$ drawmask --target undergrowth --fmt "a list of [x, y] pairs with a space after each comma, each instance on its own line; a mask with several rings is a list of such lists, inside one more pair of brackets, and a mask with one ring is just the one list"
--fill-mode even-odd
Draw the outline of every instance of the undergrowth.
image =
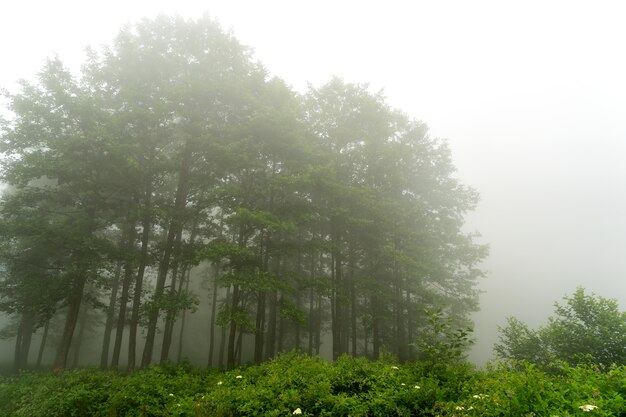
[[93, 369], [68, 370], [58, 373], [25, 372], [16, 376], [0, 377], [0, 415], [29, 417], [68, 416], [192, 416], [196, 417], [259, 416], [424, 416], [626, 416], [626, 367], [612, 367], [603, 369], [591, 364], [574, 367], [556, 363], [547, 371], [526, 363], [502, 363], [494, 365], [483, 371], [477, 371], [467, 363], [435, 363], [421, 362], [398, 365], [390, 359], [372, 361], [362, 358], [342, 357], [333, 363], [299, 354], [287, 354], [264, 364], [222, 372], [175, 365], [155, 366], [128, 375]]

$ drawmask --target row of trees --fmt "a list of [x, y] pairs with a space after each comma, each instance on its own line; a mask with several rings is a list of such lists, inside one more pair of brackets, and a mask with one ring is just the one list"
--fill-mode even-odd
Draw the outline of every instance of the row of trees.
[[[377, 357], [385, 350], [406, 361], [418, 354], [412, 343], [428, 323], [426, 307], [441, 307], [458, 326], [468, 324], [468, 313], [477, 309], [476, 281], [486, 249], [461, 230], [464, 214], [475, 206], [477, 193], [457, 182], [446, 144], [428, 136], [426, 126], [389, 107], [382, 96], [336, 78], [299, 96], [252, 59], [251, 52], [207, 17], [197, 21], [160, 17], [123, 29], [110, 47], [90, 52], [79, 77], [72, 76], [57, 57], [48, 61], [34, 84], [22, 82], [20, 93], [7, 96], [14, 117], [2, 123], [3, 180], [10, 186], [0, 203], [1, 266], [0, 309], [15, 319], [16, 367], [25, 367], [34, 331], [47, 331], [51, 318], [63, 323], [53, 366], [66, 368], [81, 311], [102, 311], [105, 316], [101, 365], [116, 368], [124, 361], [129, 369], [152, 363], [160, 340], [160, 361], [168, 359], [175, 322], [198, 301], [188, 288], [196, 265], [209, 265], [213, 272], [210, 296], [209, 365], [213, 365], [219, 331], [228, 367], [250, 360], [261, 362], [281, 351], [295, 349], [318, 354], [325, 335], [331, 335], [333, 358], [345, 353]], [[253, 340], [253, 348], [247, 350], [243, 340]]]

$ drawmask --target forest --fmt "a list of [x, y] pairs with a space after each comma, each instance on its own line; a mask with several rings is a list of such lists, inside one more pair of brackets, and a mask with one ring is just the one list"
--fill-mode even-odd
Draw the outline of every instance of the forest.
[[426, 124], [389, 105], [383, 93], [337, 78], [299, 93], [256, 61], [252, 51], [208, 16], [197, 20], [163, 16], [124, 27], [110, 45], [89, 50], [79, 73], [71, 71], [58, 56], [48, 59], [35, 81], [21, 81], [18, 92], [3, 92], [8, 105], [0, 122], [0, 338], [14, 342], [13, 358], [0, 357], [0, 415], [29, 417], [104, 416], [342, 416], [346, 417], [433, 416], [626, 416], [626, 315], [616, 301], [579, 289], [554, 305], [554, 315], [536, 329], [510, 316], [494, 348], [498, 359], [477, 370], [464, 356], [473, 342], [471, 313], [478, 310], [478, 284], [489, 248], [465, 228], [465, 216], [477, 207], [478, 192], [458, 180], [446, 141], [431, 137]]
[[[6, 184], [0, 203], [0, 310], [9, 321], [1, 336], [15, 340], [14, 370], [45, 365], [57, 369], [77, 367], [89, 331], [98, 334], [100, 368], [129, 371], [185, 358], [184, 338], [191, 333], [202, 339], [202, 366], [231, 369], [243, 364], [262, 363], [290, 350], [335, 359], [345, 354], [373, 359], [392, 354], [400, 363], [428, 356], [429, 342], [465, 336], [471, 326], [469, 314], [478, 308], [477, 282], [488, 249], [463, 229], [464, 217], [478, 202], [478, 192], [458, 181], [446, 142], [429, 136], [427, 125], [387, 105], [384, 95], [338, 78], [299, 94], [253, 59], [252, 51], [208, 17], [195, 21], [163, 16], [125, 27], [108, 47], [89, 50], [79, 75], [72, 73], [57, 56], [49, 59], [34, 82], [22, 81], [19, 93], [5, 93], [11, 115], [1, 122], [2, 181]], [[202, 329], [185, 324], [201, 313]], [[51, 364], [41, 358], [53, 350]]]

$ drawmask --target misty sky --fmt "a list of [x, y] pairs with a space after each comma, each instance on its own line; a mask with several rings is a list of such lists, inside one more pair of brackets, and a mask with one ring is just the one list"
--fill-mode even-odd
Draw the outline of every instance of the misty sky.
[[147, 1], [26, 1], [4, 3], [0, 17], [0, 86], [14, 90], [17, 78], [32, 78], [47, 57], [56, 52], [74, 70], [83, 62], [82, 47], [109, 43], [123, 24], [164, 12], [196, 18], [207, 12], [245, 44], [251, 46], [270, 72], [284, 79], [298, 91], [305, 91], [308, 82], [318, 86], [335, 74], [350, 82], [369, 83], [373, 92], [383, 88], [390, 104], [429, 124], [432, 136], [448, 139], [460, 179], [480, 191], [482, 198], [476, 212], [468, 215], [467, 231], [479, 231], [492, 250], [484, 266], [489, 274], [482, 282], [481, 312], [475, 316], [477, 344], [471, 357], [480, 362], [491, 356], [491, 347], [496, 339], [496, 326], [511, 314], [533, 325], [541, 324], [552, 310], [552, 302], [581, 286], [600, 295], [619, 299], [622, 310], [626, 308], [626, 65], [623, 43], [626, 39], [625, 8], [619, 1], [335, 1]]

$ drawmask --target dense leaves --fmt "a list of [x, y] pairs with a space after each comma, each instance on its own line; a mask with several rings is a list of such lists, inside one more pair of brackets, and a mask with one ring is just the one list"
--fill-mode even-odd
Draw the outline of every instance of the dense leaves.
[[[344, 354], [377, 358], [387, 351], [402, 361], [417, 358], [416, 339], [425, 340], [431, 326], [427, 310], [434, 307], [453, 329], [467, 327], [469, 313], [477, 309], [476, 280], [483, 272], [477, 267], [487, 250], [462, 230], [464, 215], [478, 202], [476, 192], [457, 181], [446, 143], [429, 137], [426, 125], [390, 108], [382, 95], [336, 78], [299, 96], [280, 79], [271, 78], [246, 48], [209, 18], [191, 21], [163, 16], [124, 28], [109, 47], [91, 53], [80, 74], [71, 74], [57, 57], [49, 61], [34, 84], [23, 82], [21, 91], [7, 97], [14, 118], [2, 124], [1, 149], [4, 160], [2, 178], [10, 187], [0, 202], [1, 253], [0, 308], [16, 322], [5, 334], [16, 335], [16, 368], [26, 367], [32, 335], [52, 324], [56, 368], [67, 368], [70, 356], [77, 358], [88, 316], [103, 316], [102, 367], [147, 367], [160, 354], [160, 363], [182, 353], [185, 321], [196, 306], [211, 324], [205, 337], [209, 363], [230, 367], [252, 360], [258, 363], [292, 349], [318, 354], [325, 350], [324, 339], [330, 337], [329, 357], [337, 358]], [[208, 298], [202, 280], [207, 274], [211, 282]], [[178, 347], [174, 347], [175, 329], [180, 331]], [[41, 353], [47, 339], [40, 336]]]
[[280, 416], [297, 415], [312, 416], [487, 416], [581, 416], [585, 415], [620, 416], [626, 414], [626, 367], [611, 367], [554, 365], [555, 372], [547, 373], [528, 363], [501, 364], [482, 371], [474, 371], [466, 362], [442, 367], [435, 372], [430, 364], [423, 362], [402, 366], [389, 359], [374, 361], [343, 356], [333, 363], [302, 355], [287, 354], [265, 364], [223, 372], [212, 370], [200, 371], [188, 366], [154, 366], [129, 375], [93, 370], [65, 371], [59, 374], [25, 373], [9, 378], [0, 378], [0, 414], [8, 416], [216, 416]]
[[500, 329], [500, 343], [496, 344], [495, 351], [502, 358], [522, 360], [544, 365], [555, 360], [561, 360], [573, 364], [591, 360], [608, 366], [612, 364], [626, 365], [626, 312], [619, 311], [617, 300], [586, 294], [583, 288], [579, 288], [573, 295], [564, 298], [565, 304], [555, 303], [555, 315], [549, 319], [548, 324], [536, 330], [529, 329], [525, 324], [514, 318], [509, 318], [507, 326]]

